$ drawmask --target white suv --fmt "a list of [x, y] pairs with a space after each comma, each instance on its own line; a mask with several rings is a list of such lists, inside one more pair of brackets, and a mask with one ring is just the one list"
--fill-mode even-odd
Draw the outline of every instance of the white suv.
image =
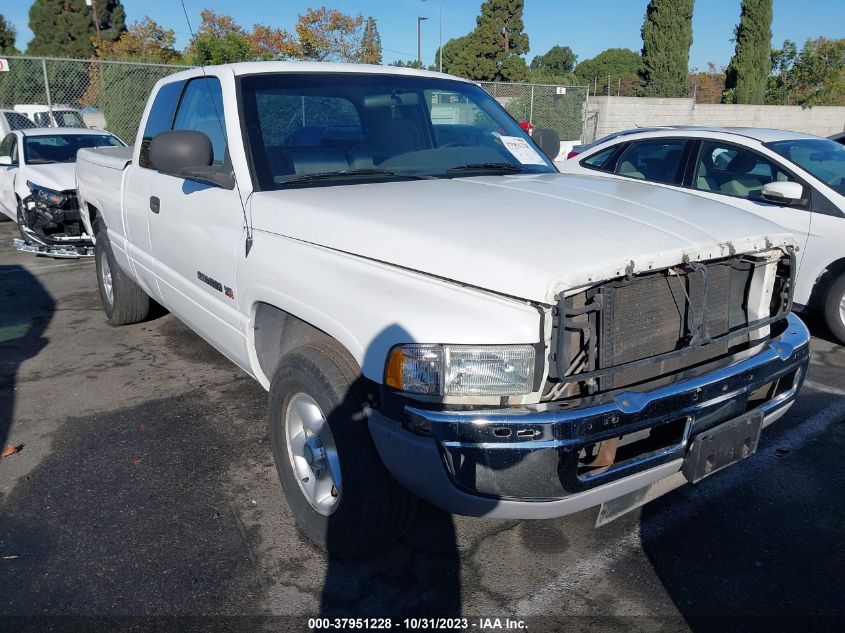
[[800, 133], [770, 129], [744, 128], [708, 128], [680, 126], [627, 131], [600, 140], [567, 160], [556, 163], [561, 172], [588, 173], [619, 178], [643, 180], [667, 187], [678, 188], [726, 203], [772, 220], [794, 232], [800, 246], [795, 301], [799, 308], [822, 311], [831, 332], [845, 344], [845, 160], [845, 147], [831, 140]]

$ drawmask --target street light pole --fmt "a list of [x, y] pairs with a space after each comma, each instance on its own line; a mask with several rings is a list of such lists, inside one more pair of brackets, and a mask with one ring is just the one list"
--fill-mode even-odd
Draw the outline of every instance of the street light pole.
[[418, 60], [417, 58], [418, 64], [418, 68], [420, 69], [422, 68], [421, 55], [421, 22], [429, 19], [426, 17], [422, 17], [418, 16]]

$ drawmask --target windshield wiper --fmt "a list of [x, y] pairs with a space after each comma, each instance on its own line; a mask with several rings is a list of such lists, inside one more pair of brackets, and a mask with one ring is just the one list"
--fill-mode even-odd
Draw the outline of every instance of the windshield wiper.
[[369, 169], [361, 169], [343, 170], [328, 172], [322, 172], [310, 174], [304, 174], [283, 180], [278, 182], [282, 185], [335, 179], [352, 178], [363, 176], [371, 176], [394, 177], [414, 179], [430, 179], [434, 178], [433, 176], [388, 170], [371, 168]]
[[506, 173], [535, 173], [521, 166], [508, 163], [503, 163], [489, 162], [487, 163], [481, 163], [469, 164], [448, 168], [447, 173], [451, 173], [467, 171], [488, 171]]

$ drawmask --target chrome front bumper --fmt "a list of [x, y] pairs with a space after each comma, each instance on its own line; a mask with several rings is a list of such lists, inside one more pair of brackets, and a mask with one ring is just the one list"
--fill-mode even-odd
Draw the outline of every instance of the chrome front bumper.
[[[531, 407], [468, 411], [435, 411], [409, 406], [404, 409], [408, 420], [403, 425], [374, 412], [370, 418], [370, 430], [384, 463], [401, 484], [432, 503], [456, 514], [521, 518], [546, 518], [571, 513], [621, 496], [676, 473], [680, 469], [693, 436], [753, 410], [763, 413], [765, 425], [780, 417], [798, 394], [809, 360], [809, 332], [795, 314], [789, 314], [785, 329], [750, 356], [719, 368], [645, 392], [623, 391], [602, 403], [560, 403]], [[578, 475], [578, 456], [582, 448], [610, 439], [670, 423], [684, 427], [678, 442], [618, 463], [599, 475]], [[768, 399], [749, 402], [750, 395], [771, 384]]]

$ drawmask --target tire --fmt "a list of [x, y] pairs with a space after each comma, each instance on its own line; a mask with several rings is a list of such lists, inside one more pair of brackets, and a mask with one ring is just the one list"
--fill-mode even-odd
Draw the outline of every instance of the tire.
[[[334, 557], [347, 558], [362, 556], [381, 549], [398, 538], [410, 524], [416, 511], [416, 498], [396, 482], [383, 464], [371, 439], [362, 405], [365, 400], [358, 381], [360, 373], [356, 363], [342, 347], [333, 341], [317, 341], [295, 349], [281, 359], [271, 384], [267, 417], [275, 464], [285, 494], [299, 527], [311, 541]], [[320, 433], [310, 435], [305, 444], [319, 436], [326, 451], [328, 470], [309, 465], [289, 433], [306, 417], [296, 413], [301, 403], [313, 410], [312, 403], [324, 417]], [[305, 482], [313, 472], [315, 481], [335, 485], [338, 478], [341, 482], [318, 506], [306, 492]], [[329, 437], [324, 436], [325, 425], [330, 430]], [[332, 449], [337, 459], [331, 460]]]
[[825, 320], [832, 334], [837, 338], [840, 343], [845, 344], [845, 273], [842, 273], [836, 280], [829, 289], [825, 297], [823, 312]]
[[147, 317], [150, 309], [150, 298], [137, 284], [128, 277], [115, 261], [110, 244], [105, 231], [101, 231], [98, 235], [95, 246], [95, 264], [101, 301], [109, 324], [115, 326], [126, 325], [140, 322]]

